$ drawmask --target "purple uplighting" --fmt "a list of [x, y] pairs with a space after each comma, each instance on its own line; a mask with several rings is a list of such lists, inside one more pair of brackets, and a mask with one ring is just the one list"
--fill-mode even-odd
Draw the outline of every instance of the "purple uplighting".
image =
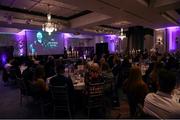
[[169, 51], [177, 50], [176, 49], [176, 39], [178, 35], [179, 32], [180, 34], [180, 27], [168, 27], [167, 30], [168, 30], [168, 34], [169, 46]]
[[109, 49], [110, 54], [111, 53], [115, 52], [115, 43], [118, 38], [118, 36], [116, 35], [106, 35], [104, 36], [105, 42], [109, 42], [108, 43], [109, 48], [108, 46]]
[[25, 30], [22, 30], [22, 31], [16, 34], [16, 39], [18, 46], [18, 55], [21, 56], [25, 55], [26, 44], [25, 46], [26, 42], [25, 44]]
[[67, 48], [68, 48], [68, 40], [71, 36], [72, 37], [70, 33], [63, 33], [64, 43], [64, 47]]
[[15, 35], [25, 36], [23, 35], [25, 35], [25, 31], [27, 30], [23, 30], [19, 32]]
[[2, 59], [2, 63], [3, 65], [6, 64], [7, 60], [7, 58], [5, 54], [2, 54], [1, 59]]

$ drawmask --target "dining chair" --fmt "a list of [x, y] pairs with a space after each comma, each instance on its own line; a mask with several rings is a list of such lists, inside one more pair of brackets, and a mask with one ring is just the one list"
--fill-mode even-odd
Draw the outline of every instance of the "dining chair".
[[29, 95], [27, 87], [24, 81], [24, 79], [18, 78], [17, 79], [17, 83], [20, 90], [20, 103], [22, 106], [23, 98], [26, 97], [28, 98], [26, 99], [28, 99], [30, 95]]
[[50, 84], [49, 88], [51, 92], [52, 96], [53, 112], [53, 117], [55, 117], [57, 111], [59, 111], [63, 112], [63, 111], [68, 113], [68, 117], [71, 118], [71, 114], [70, 103], [69, 99], [68, 88], [66, 84], [63, 86], [51, 86]]
[[91, 110], [95, 108], [97, 109], [98, 108], [102, 109], [104, 112], [105, 108], [105, 104], [104, 91], [104, 82], [100, 83], [89, 83], [87, 87], [88, 95], [87, 105], [88, 113], [88, 119], [90, 116]]

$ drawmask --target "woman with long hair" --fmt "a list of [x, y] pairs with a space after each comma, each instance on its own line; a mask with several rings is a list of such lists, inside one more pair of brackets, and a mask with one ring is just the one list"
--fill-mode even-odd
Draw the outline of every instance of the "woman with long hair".
[[146, 84], [142, 79], [142, 76], [140, 68], [137, 66], [133, 66], [130, 70], [129, 77], [124, 83], [124, 91], [126, 94], [128, 99], [128, 103], [130, 108], [130, 114], [132, 117], [135, 116], [136, 112], [136, 108], [138, 107], [138, 103], [139, 104], [143, 105], [144, 101], [144, 99], [146, 95], [148, 92], [148, 88]]

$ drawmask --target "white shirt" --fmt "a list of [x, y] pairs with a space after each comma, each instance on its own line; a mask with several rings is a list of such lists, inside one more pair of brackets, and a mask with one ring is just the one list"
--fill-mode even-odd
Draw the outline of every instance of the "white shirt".
[[155, 117], [162, 119], [173, 118], [180, 118], [180, 103], [175, 102], [172, 97], [171, 95], [158, 91], [155, 95], [155, 93], [150, 93], [146, 96], [144, 104], [144, 108], [143, 109], [144, 113], [148, 114]]
[[57, 75], [53, 75], [53, 76], [47, 78], [46, 80], [46, 84], [49, 85], [50, 81], [50, 79], [51, 79]]
[[24, 65], [20, 65], [22, 66], [19, 66], [21, 73], [22, 74], [24, 70], [28, 69], [26, 68], [28, 67]]

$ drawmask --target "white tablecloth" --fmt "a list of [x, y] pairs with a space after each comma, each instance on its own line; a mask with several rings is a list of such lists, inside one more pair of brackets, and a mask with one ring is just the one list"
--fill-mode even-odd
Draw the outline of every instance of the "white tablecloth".
[[[80, 77], [77, 79], [78, 78], [74, 76], [70, 76], [72, 80], [74, 87], [75, 90], [82, 90], [86, 87], [85, 86], [84, 78]], [[50, 79], [53, 77], [55, 76], [53, 76], [48, 78], [47, 77], [46, 84], [49, 85]]]

